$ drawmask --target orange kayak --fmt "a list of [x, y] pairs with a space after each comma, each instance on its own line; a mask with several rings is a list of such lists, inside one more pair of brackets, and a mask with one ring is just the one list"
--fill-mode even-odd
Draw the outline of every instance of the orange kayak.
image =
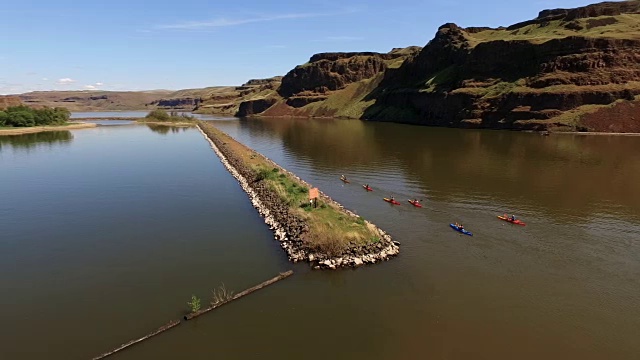
[[500, 219], [504, 221], [508, 222], [512, 224], [524, 226], [526, 226], [526, 223], [523, 222], [518, 219], [517, 219], [514, 221], [507, 217], [503, 216], [496, 216]]

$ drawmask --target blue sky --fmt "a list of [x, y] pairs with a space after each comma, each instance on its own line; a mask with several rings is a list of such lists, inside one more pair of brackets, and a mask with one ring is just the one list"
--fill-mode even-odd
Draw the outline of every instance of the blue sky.
[[223, 85], [238, 85], [249, 79], [283, 75], [296, 65], [306, 62], [313, 53], [332, 51], [369, 51], [388, 52], [391, 48], [427, 44], [442, 23], [453, 22], [461, 26], [495, 26], [506, 25], [533, 18], [541, 9], [588, 5], [596, 0], [469, 0], [339, 1], [335, 0], [261, 1], [193, 0], [171, 1], [134, 1], [21, 0], [10, 2], [0, 7], [0, 61], [0, 95], [36, 90], [93, 89], [118, 90], [178, 89]]

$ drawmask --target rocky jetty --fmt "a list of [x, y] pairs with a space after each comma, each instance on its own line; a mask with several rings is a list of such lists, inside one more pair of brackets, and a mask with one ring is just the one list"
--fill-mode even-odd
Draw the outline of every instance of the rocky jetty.
[[[242, 161], [216, 134], [210, 127], [214, 125], [199, 122], [198, 128], [210, 144], [224, 166], [238, 182], [242, 188], [248, 195], [253, 205], [273, 232], [275, 238], [286, 252], [290, 261], [295, 262], [308, 261], [315, 269], [336, 269], [342, 267], [355, 267], [387, 260], [399, 253], [399, 243], [392, 240], [391, 236], [367, 221], [367, 226], [374, 227], [380, 236], [380, 241], [366, 245], [350, 247], [340, 255], [332, 256], [315, 251], [305, 244], [304, 234], [310, 230], [305, 221], [289, 211], [288, 206], [282, 203], [280, 197], [261, 182], [252, 181], [256, 175], [253, 170], [248, 168]], [[309, 184], [262, 155], [252, 150], [252, 156], [259, 156], [284, 173], [311, 188]], [[341, 209], [346, 215], [357, 218], [356, 214], [346, 209], [321, 192], [322, 200], [332, 203]]]

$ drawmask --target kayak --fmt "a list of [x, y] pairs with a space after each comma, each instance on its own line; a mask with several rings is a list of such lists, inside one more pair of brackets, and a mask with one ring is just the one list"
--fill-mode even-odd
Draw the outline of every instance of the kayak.
[[517, 219], [514, 221], [507, 217], [503, 216], [497, 216], [498, 218], [502, 220], [510, 223], [513, 224], [524, 226], [526, 226], [526, 223], [523, 222], [518, 219]]
[[346, 179], [341, 178], [339, 179], [345, 183], [350, 183], [350, 181]]
[[408, 200], [409, 203], [416, 207], [421, 208], [422, 208], [422, 204], [418, 203], [420, 202], [415, 202], [411, 200]]
[[454, 224], [450, 224], [450, 227], [456, 231], [460, 232], [461, 233], [469, 236], [473, 236], [474, 235], [470, 232], [464, 229], [459, 228], [459, 227]]
[[395, 205], [401, 205], [398, 201], [388, 198], [383, 198], [384, 200], [385, 201]]
[[370, 187], [365, 186], [367, 185], [362, 185], [364, 189], [366, 189], [368, 191], [372, 191], [374, 190]]

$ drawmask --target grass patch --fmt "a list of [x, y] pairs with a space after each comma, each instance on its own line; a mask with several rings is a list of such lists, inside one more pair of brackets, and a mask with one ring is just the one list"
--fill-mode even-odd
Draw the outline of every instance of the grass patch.
[[[577, 19], [570, 22], [560, 20], [556, 20], [537, 24], [531, 24], [514, 30], [500, 29], [495, 29], [483, 31], [468, 35], [467, 38], [472, 46], [485, 42], [504, 40], [506, 41], [515, 40], [526, 40], [535, 43], [542, 43], [554, 39], [563, 38], [571, 36], [582, 36], [596, 38], [633, 39], [640, 39], [640, 14], [623, 14], [615, 16], [605, 16], [581, 19]], [[595, 23], [600, 26], [594, 26]]]

